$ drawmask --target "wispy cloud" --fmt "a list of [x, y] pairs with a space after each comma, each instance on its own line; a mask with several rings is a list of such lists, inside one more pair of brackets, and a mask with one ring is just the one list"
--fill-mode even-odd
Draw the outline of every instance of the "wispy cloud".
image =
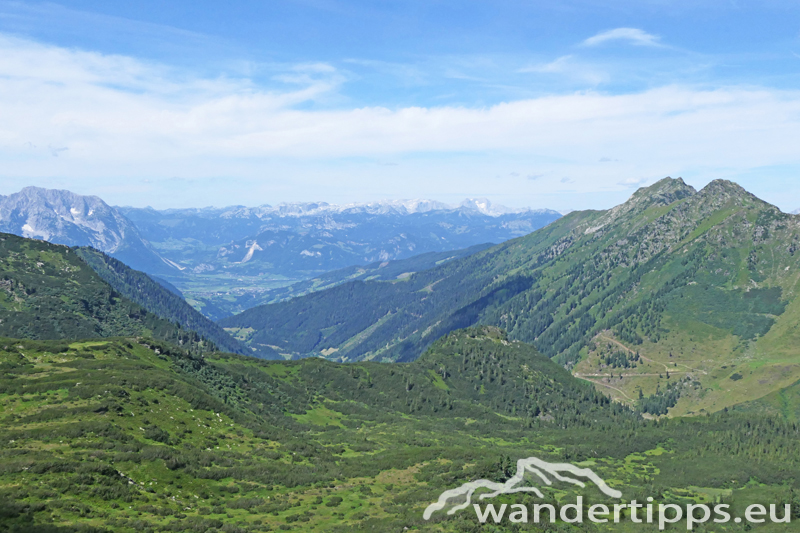
[[561, 75], [570, 78], [595, 85], [608, 81], [609, 77], [607, 73], [593, 65], [584, 63], [572, 55], [564, 55], [550, 62], [530, 65], [524, 67], [517, 70], [520, 73], [532, 73]]
[[68, 150], [68, 147], [58, 147], [50, 145], [48, 148], [50, 152], [53, 157], [58, 157], [60, 153], [64, 152]]
[[646, 184], [652, 180], [649, 178], [628, 178], [618, 182], [618, 185], [625, 188], [636, 188]]
[[572, 68], [573, 64], [573, 55], [564, 55], [551, 62], [523, 67], [517, 71], [521, 73], [529, 73], [533, 72], [542, 73], [562, 73]]
[[587, 46], [596, 46], [609, 41], [622, 40], [638, 46], [660, 46], [659, 37], [648, 33], [640, 29], [634, 28], [625, 28], [623, 27], [610, 30], [599, 33], [583, 41], [583, 44]]

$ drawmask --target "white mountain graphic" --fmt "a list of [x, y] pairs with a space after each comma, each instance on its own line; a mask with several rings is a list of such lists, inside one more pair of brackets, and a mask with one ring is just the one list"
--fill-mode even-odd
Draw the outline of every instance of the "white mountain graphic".
[[607, 496], [617, 499], [622, 498], [622, 493], [610, 487], [589, 468], [582, 468], [568, 463], [550, 463], [534, 457], [518, 460], [516, 474], [505, 482], [501, 483], [485, 480], [479, 480], [467, 483], [457, 488], [446, 491], [439, 496], [437, 502], [428, 506], [423, 515], [424, 520], [429, 520], [432, 515], [448, 506], [453, 505], [447, 512], [448, 516], [466, 508], [471, 504], [473, 493], [479, 489], [487, 489], [492, 492], [483, 493], [478, 496], [480, 500], [492, 498], [505, 494], [524, 492], [535, 493], [539, 498], [544, 498], [543, 494], [536, 486], [522, 485], [527, 473], [531, 473], [545, 485], [550, 486], [554, 480], [569, 483], [585, 489], [586, 483], [579, 478], [591, 481]]

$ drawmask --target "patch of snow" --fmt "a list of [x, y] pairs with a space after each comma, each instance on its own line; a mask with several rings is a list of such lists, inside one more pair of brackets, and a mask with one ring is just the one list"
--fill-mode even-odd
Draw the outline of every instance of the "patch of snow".
[[167, 264], [179, 270], [185, 270], [186, 267], [183, 267], [172, 261], [168, 259], [162, 257], [162, 260]]
[[245, 244], [248, 248], [248, 251], [244, 258], [239, 262], [243, 263], [247, 262], [252, 259], [253, 255], [254, 255], [255, 251], [263, 251], [263, 249], [258, 245], [257, 241], [253, 240], [251, 244], [249, 241]]
[[50, 236], [49, 232], [45, 230], [38, 230], [27, 223], [22, 226], [23, 237], [28, 238], [34, 238], [39, 237], [44, 240], [48, 240]]

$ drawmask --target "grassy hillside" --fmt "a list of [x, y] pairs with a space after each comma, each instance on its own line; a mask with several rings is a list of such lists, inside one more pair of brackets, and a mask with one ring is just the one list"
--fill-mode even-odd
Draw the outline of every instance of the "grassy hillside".
[[[800, 274], [800, 220], [754, 197], [735, 184], [718, 179], [698, 193], [681, 180], [666, 179], [633, 195], [629, 201], [608, 211], [575, 212], [530, 235], [411, 276], [399, 283], [354, 282], [282, 303], [256, 308], [219, 322], [251, 345], [271, 345], [290, 355], [322, 355], [340, 360], [412, 360], [443, 333], [476, 324], [491, 324], [505, 328], [511, 338], [528, 342], [618, 399], [632, 404], [650, 396], [654, 405], [668, 404], [671, 415], [709, 412], [766, 395], [800, 379], [800, 300], [795, 293]], [[621, 366], [610, 361], [614, 351], [638, 359], [636, 365]], [[672, 386], [678, 377], [685, 383]]]
[[797, 382], [787, 387], [773, 392], [756, 400], [737, 405], [735, 409], [739, 412], [755, 415], [779, 416], [787, 420], [794, 422], [800, 421], [800, 382]]
[[132, 269], [120, 261], [91, 248], [78, 248], [72, 250], [115, 290], [130, 300], [140, 305], [150, 312], [173, 323], [178, 324], [185, 329], [197, 332], [200, 336], [214, 343], [220, 350], [245, 355], [252, 355], [270, 359], [279, 358], [278, 354], [273, 349], [261, 347], [256, 351], [245, 346], [227, 333], [219, 326], [195, 310], [181, 297], [144, 273]]
[[[500, 330], [474, 329], [444, 337], [415, 363], [396, 365], [365, 363], [343, 365], [316, 359], [288, 362], [266, 361], [229, 354], [200, 357], [143, 337], [105, 339], [85, 342], [0, 341], [0, 529], [11, 531], [204, 531], [242, 532], [288, 530], [309, 532], [398, 531], [402, 530], [472, 532], [480, 528], [469, 511], [424, 522], [421, 511], [443, 491], [478, 478], [504, 480], [513, 474], [516, 459], [535, 455], [545, 460], [577, 462], [590, 467], [630, 499], [652, 496], [664, 502], [726, 501], [741, 515], [742, 507], [752, 502], [794, 502], [800, 489], [800, 427], [762, 414], [754, 419], [728, 413], [694, 419], [654, 422], [645, 420], [606, 399], [525, 344], [510, 342]], [[547, 489], [547, 499], [574, 498], [574, 487], [558, 483]], [[754, 528], [766, 532], [793, 531], [791, 525]], [[642, 531], [641, 526], [625, 521], [615, 531]], [[743, 528], [733, 524], [713, 530], [737, 532]], [[551, 531], [598, 531], [556, 526]], [[581, 491], [587, 498], [600, 500], [602, 495]], [[508, 501], [530, 502], [523, 494]]]
[[159, 317], [123, 296], [104, 281], [72, 250], [64, 246], [23, 238], [8, 234], [0, 234], [0, 336], [34, 339], [75, 339], [144, 334], [185, 346], [192, 351], [208, 351], [215, 348], [212, 343], [205, 341], [195, 332], [180, 328], [170, 321]]

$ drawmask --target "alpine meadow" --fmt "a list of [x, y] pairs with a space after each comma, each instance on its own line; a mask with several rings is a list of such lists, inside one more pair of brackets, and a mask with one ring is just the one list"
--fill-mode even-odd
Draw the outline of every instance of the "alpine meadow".
[[190, 0], [111, 2], [94, 0], [0, 1], [0, 533], [798, 533], [800, 529], [800, 36], [800, 2], [471, 0], [360, 2], [352, 0]]

